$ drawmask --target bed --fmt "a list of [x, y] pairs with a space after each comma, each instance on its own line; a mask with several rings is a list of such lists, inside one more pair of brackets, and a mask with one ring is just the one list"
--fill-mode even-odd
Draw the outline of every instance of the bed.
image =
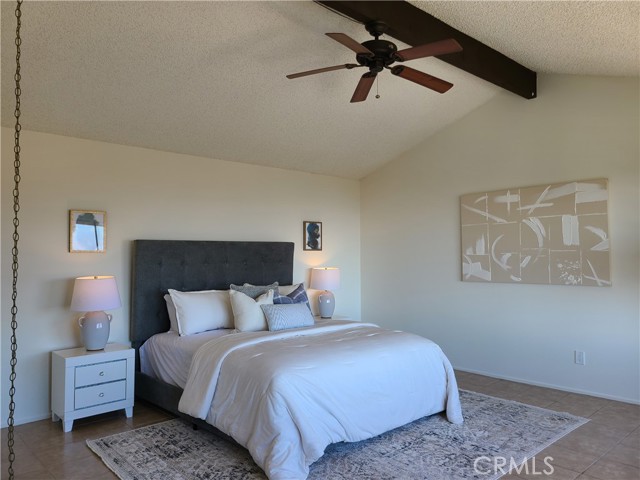
[[327, 321], [290, 329], [222, 334], [207, 334], [200, 339], [192, 336], [185, 361], [190, 365], [189, 372], [177, 380], [140, 368], [149, 355], [145, 348], [159, 338], [168, 339], [167, 344], [184, 341], [189, 337], [168, 334], [170, 323], [164, 296], [170, 289], [186, 292], [229, 289], [229, 284], [292, 285], [294, 243], [283, 242], [184, 241], [135, 240], [133, 252], [131, 318], [131, 340], [136, 352], [136, 396], [201, 425], [213, 428], [245, 447], [271, 480], [305, 479], [310, 465], [322, 455], [326, 446], [335, 442], [364, 440], [424, 416], [443, 412], [452, 423], [463, 422], [455, 377], [449, 361], [436, 344], [422, 337], [361, 322]]

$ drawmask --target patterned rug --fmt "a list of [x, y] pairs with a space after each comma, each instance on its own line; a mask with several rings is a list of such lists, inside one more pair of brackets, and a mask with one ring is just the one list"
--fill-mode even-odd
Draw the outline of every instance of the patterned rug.
[[[461, 390], [460, 394], [465, 421], [462, 425], [451, 424], [440, 414], [424, 418], [366, 441], [330, 445], [321, 459], [311, 465], [309, 480], [365, 480], [470, 479], [493, 480], [508, 472], [509, 468], [520, 464], [587, 421], [583, 418], [480, 394]], [[255, 464], [246, 450], [209, 432], [192, 429], [189, 423], [177, 419], [86, 442], [122, 480], [265, 480], [266, 476]], [[538, 471], [553, 468], [551, 463], [537, 465]]]

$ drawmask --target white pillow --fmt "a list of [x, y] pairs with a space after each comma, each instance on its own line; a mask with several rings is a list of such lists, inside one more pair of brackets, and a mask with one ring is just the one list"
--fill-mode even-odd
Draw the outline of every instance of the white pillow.
[[181, 336], [188, 335], [221, 328], [233, 328], [233, 312], [232, 312], [228, 294], [226, 290], [213, 290], [205, 291], [185, 292], [169, 289], [169, 293], [175, 307], [178, 332]]
[[249, 296], [241, 292], [234, 290], [229, 290], [229, 296], [231, 301], [231, 305], [234, 317], [235, 327], [239, 332], [250, 331], [260, 331], [267, 330], [267, 324], [265, 316], [261, 308], [261, 305], [273, 304], [273, 290], [268, 290], [267, 293], [261, 295], [255, 300]]
[[179, 330], [176, 315], [176, 311], [175, 306], [169, 294], [165, 294], [164, 299], [166, 303], [168, 314], [170, 322], [170, 331], [173, 331], [179, 334]]
[[275, 331], [287, 329], [304, 327], [314, 325], [314, 319], [306, 303], [299, 303], [295, 304], [282, 304], [266, 305], [260, 306], [265, 314], [269, 331]]

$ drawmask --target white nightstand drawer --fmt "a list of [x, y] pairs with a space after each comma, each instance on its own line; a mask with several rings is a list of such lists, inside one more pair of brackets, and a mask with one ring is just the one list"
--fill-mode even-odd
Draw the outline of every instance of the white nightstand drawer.
[[124, 400], [126, 397], [126, 381], [124, 380], [114, 382], [75, 389], [75, 409], [85, 408], [107, 403]]
[[75, 367], [75, 388], [91, 385], [99, 384], [127, 378], [127, 360], [120, 360], [116, 361]]

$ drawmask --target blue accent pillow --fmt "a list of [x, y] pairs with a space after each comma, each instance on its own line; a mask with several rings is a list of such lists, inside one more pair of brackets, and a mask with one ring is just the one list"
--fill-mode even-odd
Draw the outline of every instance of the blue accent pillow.
[[277, 288], [274, 292], [273, 304], [292, 304], [305, 303], [310, 310], [309, 300], [305, 289], [302, 283], [297, 286], [297, 288], [287, 295], [283, 295], [279, 294]]
[[278, 305], [272, 304], [271, 305], [265, 304], [260, 306], [265, 316], [269, 331], [276, 331], [294, 328], [306, 327], [314, 325], [314, 319], [309, 309], [305, 307], [301, 302], [297, 304], [282, 304]]

